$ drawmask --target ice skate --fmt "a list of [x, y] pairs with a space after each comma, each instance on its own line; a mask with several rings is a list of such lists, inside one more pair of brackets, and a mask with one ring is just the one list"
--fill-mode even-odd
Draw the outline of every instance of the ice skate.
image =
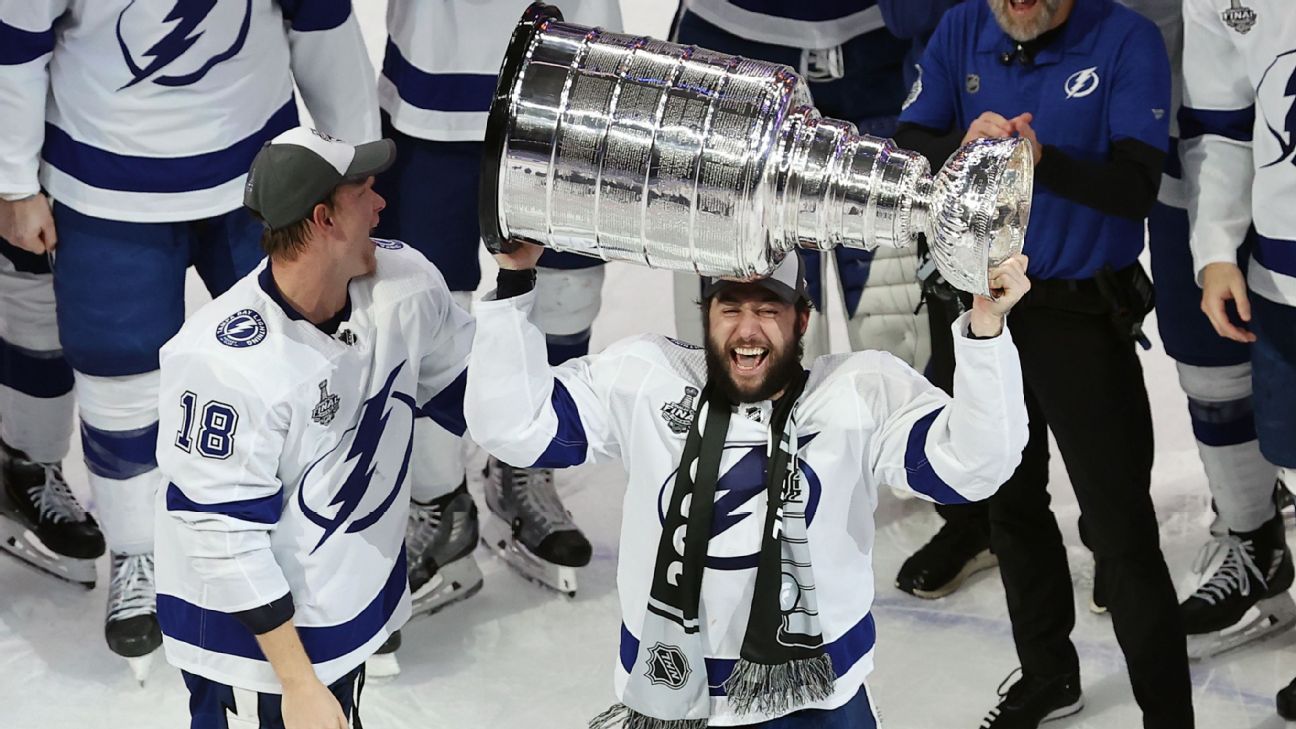
[[433, 614], [456, 602], [469, 598], [481, 589], [483, 578], [473, 554], [479, 538], [478, 510], [464, 483], [452, 492], [425, 505], [414, 502], [411, 506], [405, 541], [408, 559], [408, 576], [412, 599], [412, 617]]
[[391, 634], [378, 650], [365, 661], [365, 674], [367, 679], [378, 680], [389, 680], [400, 674], [400, 667], [396, 654], [402, 642], [401, 632], [398, 630]]
[[0, 441], [0, 516], [0, 547], [32, 566], [55, 577], [89, 588], [96, 586], [95, 559], [103, 554], [105, 548], [103, 537], [95, 521], [79, 504], [64, 479], [60, 465], [56, 463], [39, 463], [29, 460], [25, 454]]
[[487, 462], [485, 492], [488, 508], [492, 516], [483, 527], [482, 541], [526, 578], [573, 597], [577, 589], [576, 569], [588, 564], [592, 551], [590, 543], [574, 524], [558, 498], [551, 469], [520, 469], [491, 458]]
[[1181, 605], [1190, 659], [1201, 660], [1296, 626], [1296, 605], [1288, 593], [1294, 578], [1292, 556], [1286, 544], [1281, 515], [1276, 515], [1255, 532], [1231, 533], [1204, 546], [1196, 571], [1202, 574], [1222, 551], [1223, 560], [1212, 576]]
[[1275, 500], [1278, 511], [1283, 517], [1286, 527], [1290, 529], [1296, 527], [1296, 498], [1293, 494], [1286, 480], [1281, 475], [1275, 484]]
[[137, 681], [143, 686], [147, 677], [153, 653], [162, 644], [162, 635], [157, 621], [153, 554], [149, 553], [134, 555], [113, 553], [111, 557], [111, 581], [108, 598], [105, 635], [108, 646], [114, 653], [127, 659]]

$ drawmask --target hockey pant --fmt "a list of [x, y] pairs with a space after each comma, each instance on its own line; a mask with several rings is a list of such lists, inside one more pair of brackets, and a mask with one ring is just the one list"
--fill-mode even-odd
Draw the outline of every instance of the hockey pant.
[[52, 277], [47, 258], [21, 250], [0, 239], [0, 439], [40, 463], [62, 462], [68, 452], [72, 429], [74, 403], [72, 370], [64, 359], [57, 328]]
[[180, 407], [179, 403], [158, 403], [158, 351], [179, 329], [184, 320], [186, 270], [193, 264], [211, 295], [218, 296], [255, 267], [263, 256], [259, 243], [262, 226], [242, 209], [205, 220], [175, 223], [132, 223], [94, 218], [57, 203], [53, 211], [59, 236], [54, 275], [59, 330], [66, 345], [64, 352], [75, 373], [83, 449], [98, 518], [111, 552], [133, 554], [153, 550], [153, 502], [160, 485], [155, 449], [174, 440], [174, 434], [158, 434], [158, 407]]
[[[478, 142], [441, 142], [415, 138], [397, 130], [383, 113], [383, 135], [394, 140], [398, 151], [395, 164], [375, 182], [375, 188], [387, 203], [375, 235], [401, 241], [420, 251], [439, 269], [462, 306], [481, 283], [480, 255], [481, 249], [477, 205], [482, 145]], [[547, 335], [550, 362], [557, 363], [588, 354], [591, 326], [601, 306], [602, 262], [592, 258], [546, 251], [540, 260], [537, 283], [536, 323]], [[412, 498], [423, 503], [454, 490], [463, 480], [465, 467], [461, 439], [424, 417], [416, 426], [416, 457], [412, 470]]]

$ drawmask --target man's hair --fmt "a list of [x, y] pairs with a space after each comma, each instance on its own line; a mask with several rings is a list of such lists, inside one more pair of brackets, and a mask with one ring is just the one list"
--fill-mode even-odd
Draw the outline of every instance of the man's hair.
[[[288, 261], [295, 260], [306, 248], [313, 224], [313, 207], [310, 214], [305, 218], [278, 229], [264, 228], [261, 239], [261, 246], [268, 257]], [[337, 190], [336, 186], [325, 198], [315, 204], [322, 204], [331, 209], [335, 206], [335, 197]], [[254, 212], [251, 214], [264, 224], [264, 220]]]

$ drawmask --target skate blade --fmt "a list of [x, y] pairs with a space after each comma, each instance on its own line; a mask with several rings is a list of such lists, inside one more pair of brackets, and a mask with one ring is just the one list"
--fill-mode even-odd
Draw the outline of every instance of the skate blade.
[[482, 587], [484, 578], [473, 556], [469, 555], [440, 568], [436, 575], [411, 596], [412, 602], [412, 618], [431, 616], [456, 603], [467, 599], [479, 592]]
[[1199, 635], [1189, 635], [1187, 643], [1188, 655], [1191, 660], [1201, 661], [1235, 649], [1253, 642], [1268, 638], [1296, 626], [1296, 604], [1287, 592], [1261, 601], [1246, 614], [1254, 617], [1247, 622], [1246, 617], [1236, 625], [1224, 631]]
[[126, 658], [128, 664], [133, 676], [142, 689], [145, 685], [148, 677], [150, 673], [153, 660], [153, 652], [142, 656]]
[[540, 559], [513, 538], [511, 529], [499, 518], [486, 519], [481, 528], [481, 542], [499, 556], [511, 567], [522, 576], [532, 582], [564, 594], [570, 598], [574, 598], [577, 590], [576, 568], [554, 564]]
[[400, 666], [396, 654], [394, 652], [388, 653], [371, 655], [365, 662], [365, 680], [387, 681], [396, 678], [400, 673]]
[[0, 518], [0, 548], [12, 555], [28, 566], [58, 579], [90, 589], [95, 588], [96, 576], [95, 559], [79, 559], [57, 555], [44, 546], [33, 532], [20, 524], [7, 518]]

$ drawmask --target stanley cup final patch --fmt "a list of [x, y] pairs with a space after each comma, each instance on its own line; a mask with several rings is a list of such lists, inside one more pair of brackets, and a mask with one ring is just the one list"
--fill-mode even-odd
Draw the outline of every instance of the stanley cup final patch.
[[1243, 5], [1241, 0], [1231, 0], [1230, 7], [1221, 12], [1221, 20], [1233, 30], [1243, 35], [1247, 34], [1255, 25], [1257, 18], [1256, 12], [1251, 8]]
[[318, 384], [320, 399], [312, 411], [312, 420], [324, 426], [328, 426], [334, 418], [340, 407], [340, 396], [328, 392], [328, 383], [325, 379]]
[[664, 685], [669, 688], [678, 690], [685, 686], [691, 673], [686, 656], [678, 646], [656, 643], [649, 651], [646, 676], [653, 685]]
[[677, 434], [685, 434], [690, 429], [694, 416], [694, 402], [700, 392], [697, 388], [687, 385], [684, 389], [684, 395], [679, 402], [668, 402], [662, 405], [660, 409], [661, 415], [671, 431]]

